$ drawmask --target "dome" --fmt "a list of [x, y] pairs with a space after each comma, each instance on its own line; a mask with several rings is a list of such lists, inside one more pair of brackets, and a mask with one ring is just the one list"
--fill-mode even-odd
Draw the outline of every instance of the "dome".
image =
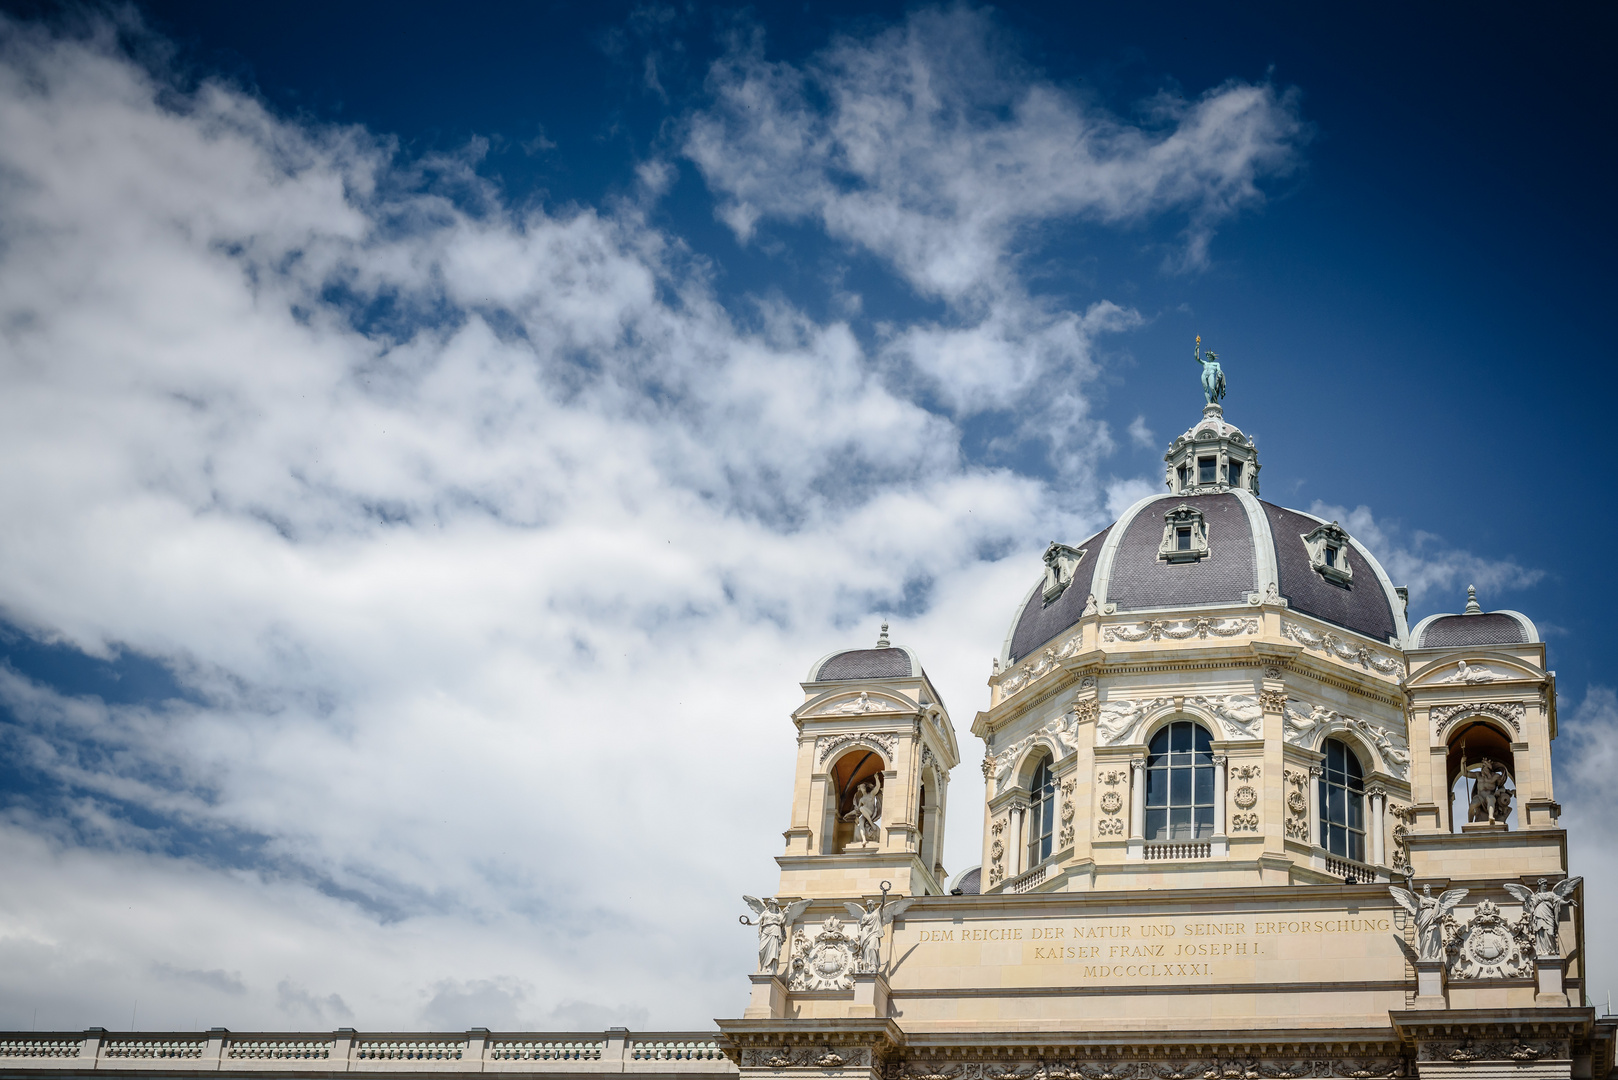
[[1537, 643], [1539, 639], [1536, 627], [1526, 616], [1518, 612], [1507, 610], [1484, 612], [1477, 601], [1475, 587], [1468, 585], [1468, 604], [1462, 614], [1436, 614], [1425, 618], [1410, 632], [1414, 648], [1436, 648]]
[[1260, 500], [1246, 485], [1235, 487], [1223, 483], [1198, 485], [1140, 500], [1115, 523], [1074, 548], [1052, 545], [1064, 555], [1046, 554], [1047, 574], [1018, 607], [1003, 650], [1003, 663], [1016, 662], [1078, 622], [1092, 599], [1103, 613], [1179, 611], [1256, 602], [1273, 585], [1291, 609], [1380, 641], [1399, 644], [1405, 639], [1404, 602], [1373, 555], [1336, 523]]
[[836, 651], [817, 660], [809, 672], [807, 682], [824, 682], [906, 678], [922, 675], [922, 669], [913, 651], [907, 647], [891, 645], [888, 639], [888, 625], [884, 622], [875, 648]]

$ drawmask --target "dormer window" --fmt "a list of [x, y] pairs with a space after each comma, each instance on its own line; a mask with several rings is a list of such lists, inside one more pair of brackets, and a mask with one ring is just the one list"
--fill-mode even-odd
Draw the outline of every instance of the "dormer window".
[[1182, 504], [1165, 514], [1165, 527], [1159, 553], [1159, 558], [1169, 562], [1187, 562], [1200, 560], [1209, 553], [1207, 524], [1201, 511], [1187, 504]]
[[1042, 600], [1048, 604], [1061, 596], [1073, 579], [1074, 572], [1085, 557], [1086, 549], [1076, 549], [1069, 546], [1053, 542], [1044, 553], [1046, 573], [1042, 588]]
[[1243, 462], [1233, 460], [1228, 464], [1229, 484], [1232, 487], [1240, 487], [1243, 468]]
[[1217, 483], [1217, 459], [1212, 457], [1202, 457], [1198, 459], [1199, 485], [1212, 485]]
[[1335, 521], [1320, 526], [1302, 537], [1310, 556], [1311, 568], [1332, 583], [1346, 587], [1351, 584], [1352, 566], [1347, 556], [1348, 534]]
[[1189, 471], [1187, 466], [1182, 465], [1177, 468], [1178, 484], [1178, 490], [1184, 491], [1188, 483], [1188, 475]]

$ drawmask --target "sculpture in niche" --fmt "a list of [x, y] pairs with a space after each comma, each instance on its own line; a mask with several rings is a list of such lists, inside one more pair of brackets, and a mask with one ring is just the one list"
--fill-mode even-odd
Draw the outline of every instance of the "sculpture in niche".
[[759, 971], [773, 973], [777, 970], [781, 948], [785, 940], [786, 928], [795, 923], [810, 904], [810, 900], [801, 900], [782, 908], [775, 898], [760, 899], [744, 894], [743, 899], [758, 917], [759, 957]]
[[849, 915], [858, 920], [857, 932], [858, 972], [863, 973], [874, 973], [878, 971], [881, 941], [885, 927], [915, 902], [914, 897], [887, 903], [884, 896], [883, 900], [870, 899], [863, 909], [856, 903], [844, 903]]
[[1556, 958], [1561, 956], [1558, 928], [1562, 908], [1575, 904], [1572, 896], [1582, 881], [1582, 876], [1565, 879], [1552, 888], [1547, 889], [1547, 879], [1539, 878], [1537, 891], [1531, 892], [1524, 886], [1514, 883], [1504, 883], [1503, 887], [1522, 904], [1524, 914], [1531, 922], [1536, 954], [1544, 958]]
[[1418, 946], [1418, 959], [1423, 960], [1439, 960], [1443, 958], [1444, 948], [1443, 921], [1467, 894], [1467, 889], [1449, 889], [1436, 898], [1431, 896], [1431, 885], [1425, 885], [1419, 898], [1403, 888], [1389, 885], [1389, 891], [1396, 903], [1411, 915], [1415, 922]]
[[1201, 347], [1201, 337], [1196, 335], [1195, 358], [1202, 370], [1201, 381], [1204, 390], [1206, 403], [1211, 405], [1223, 399], [1226, 393], [1226, 382], [1216, 353], [1209, 351], [1204, 353]]
[[1469, 764], [1463, 739], [1461, 774], [1474, 780], [1468, 811], [1468, 822], [1504, 823], [1510, 811], [1513, 792], [1504, 785], [1509, 774], [1486, 755], [1477, 764]]
[[881, 773], [857, 786], [853, 801], [853, 809], [843, 816], [843, 820], [854, 822], [854, 843], [872, 842], [881, 839], [879, 826], [882, 801]]

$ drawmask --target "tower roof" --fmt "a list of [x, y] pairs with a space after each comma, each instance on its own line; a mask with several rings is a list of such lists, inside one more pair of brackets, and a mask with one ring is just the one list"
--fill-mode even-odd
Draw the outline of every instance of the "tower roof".
[[1540, 641], [1535, 625], [1524, 614], [1509, 610], [1485, 612], [1477, 601], [1475, 586], [1468, 585], [1468, 604], [1460, 614], [1438, 614], [1426, 617], [1413, 629], [1411, 636], [1414, 648], [1433, 648], [1536, 643]]

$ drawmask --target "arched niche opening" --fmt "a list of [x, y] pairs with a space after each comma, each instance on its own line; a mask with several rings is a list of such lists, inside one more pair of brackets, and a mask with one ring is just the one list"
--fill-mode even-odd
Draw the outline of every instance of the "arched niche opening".
[[1492, 782], [1496, 789], [1493, 821], [1505, 823], [1508, 829], [1515, 830], [1518, 826], [1514, 755], [1509, 737], [1493, 724], [1481, 719], [1462, 720], [1448, 740], [1447, 773], [1449, 782], [1451, 832], [1459, 832], [1465, 824], [1490, 821], [1487, 789]]
[[1195, 840], [1213, 836], [1215, 825], [1215, 774], [1210, 731], [1193, 720], [1177, 719], [1159, 728], [1148, 741], [1144, 836], [1146, 840]]
[[[877, 807], [882, 807], [885, 762], [877, 751], [856, 745], [836, 760], [830, 772], [830, 782], [834, 797], [827, 800], [835, 813], [826, 834], [829, 838], [828, 853], [841, 853], [856, 839], [859, 803], [863, 799], [875, 798]], [[878, 822], [883, 816], [879, 808]]]

